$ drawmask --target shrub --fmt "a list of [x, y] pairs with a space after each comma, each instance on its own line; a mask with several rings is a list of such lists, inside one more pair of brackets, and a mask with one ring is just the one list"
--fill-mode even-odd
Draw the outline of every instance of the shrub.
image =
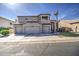
[[65, 28], [61, 27], [63, 28], [59, 28], [59, 32], [64, 32], [65, 30]]
[[3, 30], [9, 30], [9, 28], [5, 28], [1, 27], [0, 30], [0, 31]]
[[9, 30], [1, 30], [0, 33], [5, 36], [9, 35]]
[[61, 35], [68, 37], [79, 37], [79, 34], [77, 34], [73, 32], [62, 32]]

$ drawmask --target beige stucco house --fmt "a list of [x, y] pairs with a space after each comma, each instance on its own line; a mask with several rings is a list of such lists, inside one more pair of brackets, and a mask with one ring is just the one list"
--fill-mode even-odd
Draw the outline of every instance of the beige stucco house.
[[58, 26], [57, 25], [57, 21], [55, 20], [50, 20], [50, 14], [39, 14], [41, 15], [33, 16], [17, 16], [16, 23], [14, 25], [14, 29], [16, 34], [30, 34], [43, 33], [47, 33], [56, 32], [56, 30]]
[[59, 28], [63, 27], [67, 27], [72, 29], [72, 32], [79, 32], [79, 20], [60, 20], [59, 24]]
[[13, 28], [13, 25], [14, 21], [12, 21], [3, 17], [0, 17], [0, 27], [12, 28]]
[[70, 23], [72, 26], [73, 32], [79, 32], [79, 21]]

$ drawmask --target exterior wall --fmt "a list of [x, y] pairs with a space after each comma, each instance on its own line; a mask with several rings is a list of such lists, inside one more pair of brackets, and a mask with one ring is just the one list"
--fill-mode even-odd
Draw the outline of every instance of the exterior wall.
[[[27, 23], [23, 25], [18, 24], [20, 25], [14, 25], [16, 35], [17, 34], [23, 34], [21, 33], [26, 34], [39, 33], [51, 33], [52, 32], [51, 29], [51, 24], [49, 25], [43, 25], [36, 23]], [[54, 31], [54, 33], [56, 29], [55, 28], [55, 27], [53, 27], [54, 25], [55, 26], [55, 24], [54, 22], [53, 25], [52, 25]]]
[[[56, 25], [56, 21], [53, 22], [53, 24], [51, 24], [50, 17], [50, 15], [47, 14], [45, 15], [32, 16], [18, 16], [17, 21], [18, 25], [14, 25], [16, 33], [20, 32], [23, 33], [27, 34], [36, 33], [49, 33], [53, 31], [56, 32], [56, 28], [57, 30]], [[43, 16], [47, 16], [49, 18], [45, 19], [45, 18], [42, 19]], [[52, 27], [53, 30], [51, 30]], [[35, 21], [37, 22], [32, 22]], [[22, 26], [22, 24], [23, 24], [23, 25]]]
[[12, 27], [13, 29], [13, 25], [9, 23], [14, 23], [11, 21], [7, 20], [3, 18], [0, 18], [0, 27], [7, 27], [5, 28]]
[[71, 25], [70, 22], [69, 22], [65, 20], [61, 20], [59, 23], [59, 28], [64, 27], [70, 27], [71, 29]]
[[23, 25], [23, 29], [24, 27], [23, 32], [26, 33], [41, 33], [42, 29], [41, 30], [42, 26], [40, 24], [36, 23], [27, 23]]
[[[50, 16], [48, 15], [40, 15], [40, 21], [42, 24], [45, 23], [50, 23]], [[43, 16], [48, 16], [48, 17], [47, 21], [46, 19], [42, 19]]]
[[[21, 24], [28, 23], [28, 21], [37, 21], [39, 23], [50, 23], [50, 16], [48, 15], [41, 15], [37, 16], [18, 16], [17, 21], [17, 22]], [[42, 16], [48, 16], [48, 17], [47, 21], [46, 19], [42, 19]]]
[[16, 25], [14, 26], [15, 30], [15, 33], [18, 34], [22, 34], [22, 33], [26, 34], [39, 33], [51, 33], [51, 25], [43, 25], [36, 23], [27, 23], [23, 25]]
[[[75, 31], [79, 32], [79, 23], [73, 24], [69, 24], [71, 23], [78, 22], [79, 20], [61, 20], [59, 24], [59, 27], [68, 27], [72, 29], [72, 32], [77, 32]], [[77, 26], [77, 30], [76, 28]]]
[[72, 28], [73, 32], [79, 32], [79, 23], [75, 24], [72, 24]]
[[23, 15], [21, 18], [21, 16], [16, 19], [18, 19], [17, 22], [21, 24], [22, 22], [22, 24], [27, 23], [29, 22], [27, 21], [38, 21], [38, 17], [34, 16], [27, 16], [23, 17]]

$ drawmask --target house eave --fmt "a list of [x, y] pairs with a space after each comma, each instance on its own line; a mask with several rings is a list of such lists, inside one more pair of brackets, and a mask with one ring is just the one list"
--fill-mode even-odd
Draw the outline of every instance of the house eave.
[[74, 23], [69, 23], [72, 24], [79, 24], [79, 22], [72, 22]]

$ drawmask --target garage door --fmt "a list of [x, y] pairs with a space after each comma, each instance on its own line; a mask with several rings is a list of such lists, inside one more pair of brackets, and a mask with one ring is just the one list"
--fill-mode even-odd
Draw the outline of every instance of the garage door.
[[23, 33], [23, 29], [21, 25], [17, 25], [15, 28], [15, 30], [16, 34], [20, 34]]
[[43, 33], [50, 33], [50, 26], [48, 25], [43, 25]]
[[40, 33], [40, 27], [38, 26], [26, 26], [25, 29], [25, 33], [30, 34], [31, 34], [34, 33], [32, 34], [36, 33]]

